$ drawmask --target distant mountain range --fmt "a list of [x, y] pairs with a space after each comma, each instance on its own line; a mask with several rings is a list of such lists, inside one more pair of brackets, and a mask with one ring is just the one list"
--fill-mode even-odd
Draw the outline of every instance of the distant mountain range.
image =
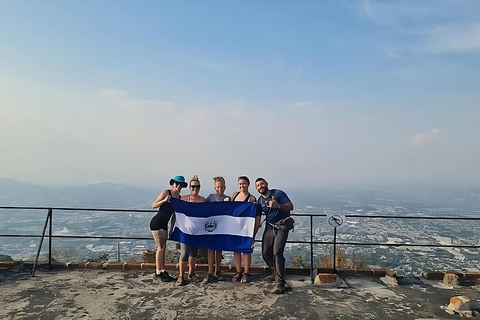
[[[308, 205], [318, 208], [334, 208], [347, 203], [351, 206], [366, 204], [379, 201], [393, 205], [408, 207], [451, 207], [467, 209], [471, 211], [480, 211], [480, 190], [473, 188], [412, 186], [408, 187], [377, 186], [376, 187], [333, 189], [314, 187], [304, 190], [290, 189], [284, 189], [287, 193], [297, 209], [301, 209]], [[105, 182], [77, 186], [61, 187], [49, 187], [32, 184], [10, 179], [0, 178], [0, 206], [36, 206], [98, 208], [150, 209], [151, 205], [162, 189], [155, 190], [147, 188], [140, 188], [124, 184]], [[257, 192], [251, 187], [251, 193], [258, 197]], [[208, 190], [201, 194], [207, 197]], [[187, 194], [188, 190], [182, 190], [182, 194]]]
[[36, 185], [18, 181], [17, 180], [0, 178], [0, 206], [41, 206], [64, 207], [106, 208], [124, 208], [128, 209], [143, 208], [150, 209], [152, 203], [161, 190], [155, 190], [143, 189], [123, 184], [119, 184], [106, 182], [90, 184], [81, 186], [74, 186], [58, 188]]

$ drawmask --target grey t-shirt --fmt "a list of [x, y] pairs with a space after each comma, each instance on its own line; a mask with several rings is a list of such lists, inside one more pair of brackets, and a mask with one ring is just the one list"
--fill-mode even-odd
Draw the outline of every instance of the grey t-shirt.
[[206, 199], [207, 202], [220, 202], [225, 201], [226, 197], [227, 198], [231, 199], [230, 198], [229, 196], [223, 195], [221, 196], [216, 193], [212, 193], [214, 194], [210, 194]]

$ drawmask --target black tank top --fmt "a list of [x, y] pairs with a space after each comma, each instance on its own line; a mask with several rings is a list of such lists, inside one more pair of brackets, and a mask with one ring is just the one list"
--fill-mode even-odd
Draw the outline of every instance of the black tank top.
[[[248, 202], [250, 198], [251, 194], [249, 192], [247, 196], [243, 201], [244, 202]], [[239, 192], [235, 194], [232, 200], [233, 201], [235, 201], [236, 197], [238, 196], [240, 192]]]
[[[169, 202], [171, 201], [168, 201], [164, 203], [159, 207], [159, 213], [163, 215], [171, 216], [173, 214], [174, 210], [172, 204]], [[168, 190], [168, 193], [171, 197], [171, 190]]]

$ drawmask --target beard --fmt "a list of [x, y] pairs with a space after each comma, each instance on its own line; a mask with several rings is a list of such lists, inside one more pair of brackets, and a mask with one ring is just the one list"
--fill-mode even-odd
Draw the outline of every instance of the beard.
[[268, 187], [266, 187], [264, 188], [259, 190], [259, 193], [263, 195], [267, 194], [269, 190]]

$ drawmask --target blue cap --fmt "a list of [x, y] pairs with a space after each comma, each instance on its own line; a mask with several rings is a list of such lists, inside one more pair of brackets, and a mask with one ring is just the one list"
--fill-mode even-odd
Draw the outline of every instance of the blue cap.
[[181, 175], [177, 176], [176, 176], [170, 180], [170, 185], [174, 185], [172, 184], [176, 183], [180, 185], [184, 188], [185, 188], [189, 185], [185, 182], [185, 180], [184, 176], [179, 176]]

